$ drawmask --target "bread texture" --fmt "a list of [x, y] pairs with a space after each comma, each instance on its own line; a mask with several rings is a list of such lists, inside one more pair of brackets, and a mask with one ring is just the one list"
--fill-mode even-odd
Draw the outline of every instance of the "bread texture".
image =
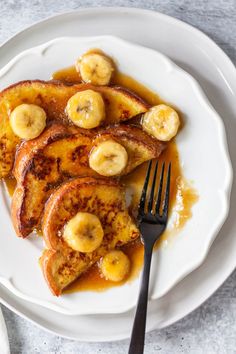
[[[47, 247], [40, 260], [44, 276], [50, 289], [54, 295], [59, 296], [67, 286], [85, 272], [95, 263], [110, 250], [128, 243], [139, 237], [139, 232], [137, 227], [128, 212], [126, 206], [124, 189], [115, 181], [104, 179], [98, 179], [86, 177], [75, 179], [64, 184], [52, 194], [47, 203], [44, 212], [42, 227], [44, 240]], [[79, 212], [88, 212], [96, 215], [99, 219], [102, 225], [104, 233], [102, 244], [95, 250], [89, 253], [84, 253], [76, 251], [70, 248], [63, 238], [63, 231], [66, 223]]]
[[141, 128], [125, 125], [112, 126], [98, 131], [90, 131], [73, 127], [66, 127], [59, 124], [55, 124], [50, 127], [36, 139], [23, 143], [19, 149], [16, 158], [14, 170], [14, 175], [17, 181], [17, 186], [12, 199], [11, 214], [14, 227], [17, 235], [21, 237], [26, 237], [35, 229], [41, 229], [41, 218], [46, 201], [53, 191], [63, 183], [69, 179], [77, 177], [93, 177], [97, 178], [102, 177], [89, 167], [89, 155], [94, 146], [105, 140], [112, 139], [124, 146], [128, 154], [128, 163], [121, 175], [127, 174], [139, 165], [148, 160], [158, 157], [166, 145], [147, 135]]
[[0, 178], [11, 176], [17, 146], [21, 143], [21, 139], [15, 135], [10, 125], [9, 117], [14, 108], [23, 103], [39, 105], [45, 110], [47, 117], [47, 126], [52, 122], [57, 122], [65, 124], [72, 124], [66, 115], [65, 108], [69, 98], [79, 91], [90, 89], [100, 92], [104, 100], [106, 109], [106, 117], [103, 123], [104, 126], [125, 121], [139, 114], [147, 111], [149, 105], [130, 91], [120, 87], [115, 86], [111, 87], [105, 86], [93, 86], [89, 84], [82, 84], [68, 85], [55, 81], [44, 81], [36, 80], [32, 81], [23, 81], [15, 84], [0, 92]]

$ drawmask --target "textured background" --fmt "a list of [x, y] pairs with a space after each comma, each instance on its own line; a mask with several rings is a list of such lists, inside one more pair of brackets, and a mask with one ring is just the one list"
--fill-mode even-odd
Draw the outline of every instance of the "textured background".
[[[89, 1], [83, 0], [79, 1], [75, 0], [50, 0], [44, 1], [30, 0], [0, 0], [0, 44], [15, 33], [33, 23], [51, 15], [83, 7], [98, 6], [119, 6], [139, 7], [156, 10], [180, 19], [200, 29], [211, 37], [229, 56], [236, 65], [236, 0], [181, 0], [177, 1], [169, 0], [121, 0]], [[182, 320], [168, 328], [158, 331], [154, 331], [147, 335], [146, 348], [146, 354], [158, 353], [163, 354], [177, 354], [181, 353], [188, 354], [231, 354], [236, 353], [236, 272], [235, 272], [210, 299], [198, 309]], [[22, 319], [7, 309], [3, 307], [3, 312], [5, 317], [8, 330], [12, 354], [28, 353], [97, 354], [121, 354], [127, 353], [128, 341], [98, 344], [79, 343], [68, 340], [46, 333], [30, 323]]]

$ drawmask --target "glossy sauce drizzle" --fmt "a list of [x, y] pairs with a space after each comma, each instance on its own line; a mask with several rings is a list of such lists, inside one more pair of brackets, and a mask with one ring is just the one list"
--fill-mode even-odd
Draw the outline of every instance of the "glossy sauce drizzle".
[[[193, 204], [197, 201], [198, 197], [196, 192], [192, 186], [184, 179], [180, 164], [178, 150], [175, 141], [171, 141], [165, 150], [158, 159], [159, 163], [166, 162], [172, 162], [172, 168], [170, 203], [170, 208], [174, 217], [174, 222], [171, 229], [164, 233], [157, 247], [163, 240], [167, 241], [171, 234], [176, 234], [185, 224], [192, 214], [191, 211]], [[139, 239], [130, 244], [123, 246], [122, 249], [128, 256], [131, 262], [131, 271], [127, 279], [117, 283], [109, 281], [103, 278], [100, 273], [98, 264], [96, 264], [74, 282], [64, 291], [65, 293], [85, 290], [102, 291], [108, 288], [120, 285], [127, 281], [130, 281], [138, 275], [143, 263], [143, 247]], [[159, 104], [163, 102], [158, 95], [132, 78], [116, 71], [112, 80], [112, 85], [119, 85], [131, 90], [151, 105]], [[134, 214], [137, 209], [139, 200], [148, 163], [144, 163], [127, 176], [122, 177], [121, 181], [125, 186], [131, 196], [130, 209]], [[82, 82], [79, 74], [76, 70], [74, 65], [70, 67], [60, 70], [56, 72], [52, 75], [52, 79], [72, 84]], [[14, 179], [5, 179], [5, 184], [10, 196], [12, 196], [15, 188], [16, 183]]]
[[[158, 159], [159, 163], [171, 161], [172, 165], [170, 208], [175, 217], [172, 229], [165, 232], [162, 237], [157, 246], [164, 240], [168, 240], [169, 234], [174, 234], [183, 227], [192, 214], [190, 210], [198, 198], [197, 194], [193, 187], [184, 179], [181, 168], [177, 146], [174, 140], [168, 144], [166, 149]], [[131, 262], [131, 271], [127, 279], [121, 282], [115, 283], [107, 280], [102, 277], [99, 270], [99, 266], [96, 264], [85, 273], [65, 290], [66, 293], [85, 290], [102, 291], [108, 288], [120, 285], [127, 281], [131, 281], [139, 272], [143, 263], [143, 247], [139, 239], [138, 240], [121, 248], [128, 255]], [[129, 76], [116, 71], [113, 77], [112, 82], [113, 85], [119, 85], [131, 90], [146, 101], [152, 105], [156, 105], [164, 102], [155, 93]], [[125, 185], [131, 196], [131, 201], [130, 208], [134, 213], [137, 208], [145, 176], [148, 163], [144, 163], [128, 175], [122, 178], [121, 182]], [[66, 83], [77, 83], [81, 81], [80, 76], [73, 65], [71, 67], [58, 71], [53, 74], [52, 78]]]
[[12, 197], [15, 189], [16, 187], [16, 180], [13, 178], [5, 178], [4, 181], [4, 183], [10, 197]]

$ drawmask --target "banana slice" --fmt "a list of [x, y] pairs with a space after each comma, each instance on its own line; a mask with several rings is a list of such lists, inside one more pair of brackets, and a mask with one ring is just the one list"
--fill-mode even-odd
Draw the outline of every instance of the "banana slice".
[[129, 259], [122, 251], [118, 250], [113, 250], [106, 254], [102, 259], [100, 263], [100, 268], [102, 273], [107, 280], [112, 280], [110, 281], [118, 282], [124, 279], [128, 274], [130, 270], [130, 261]]
[[105, 107], [103, 99], [100, 93], [92, 90], [87, 90], [78, 92], [69, 99], [67, 103], [66, 110], [67, 114], [74, 124], [82, 128], [87, 129], [91, 129], [96, 127], [100, 125], [101, 121], [105, 118]]
[[103, 229], [101, 223], [99, 219], [96, 215], [90, 213], [82, 212], [78, 212], [66, 225], [64, 230], [63, 237], [64, 239], [71, 248], [77, 251], [86, 253], [88, 252], [92, 252], [100, 246], [102, 242], [104, 234]]
[[110, 59], [104, 55], [95, 53], [85, 53], [76, 63], [76, 68], [80, 73], [82, 80], [87, 83], [91, 83], [95, 85], [108, 85], [111, 79], [112, 74], [114, 70], [112, 63]]
[[168, 141], [172, 139], [177, 133], [179, 128], [180, 122], [179, 116], [175, 110], [168, 106], [163, 104], [161, 104], [151, 108], [149, 111], [145, 113], [142, 119], [142, 125], [144, 130], [148, 133], [156, 138], [161, 141]]
[[118, 143], [113, 140], [107, 140], [102, 142], [93, 148], [90, 154], [89, 163], [90, 167], [98, 173], [103, 176], [114, 176], [120, 174], [127, 164], [128, 160], [128, 155], [126, 149], [122, 145]]
[[40, 107], [36, 105], [32, 104], [21, 104], [12, 111], [10, 115], [10, 124], [13, 131], [17, 136], [23, 139], [28, 140], [34, 139], [40, 135], [44, 129], [46, 125], [46, 114], [44, 110]]

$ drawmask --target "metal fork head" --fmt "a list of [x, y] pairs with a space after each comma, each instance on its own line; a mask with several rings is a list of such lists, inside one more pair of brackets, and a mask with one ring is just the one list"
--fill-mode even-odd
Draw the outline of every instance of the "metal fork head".
[[[138, 209], [138, 220], [140, 224], [140, 230], [143, 235], [142, 229], [146, 229], [144, 225], [148, 224], [153, 225], [159, 225], [158, 229], [161, 230], [156, 233], [161, 233], [165, 230], [167, 223], [168, 217], [169, 201], [170, 189], [171, 167], [171, 163], [168, 164], [167, 173], [165, 170], [165, 163], [162, 164], [161, 169], [159, 180], [159, 183], [156, 194], [156, 185], [158, 169], [158, 160], [155, 164], [153, 176], [151, 179], [152, 160], [150, 161], [148, 166], [143, 188]], [[166, 173], [166, 186], [163, 194], [163, 186]], [[150, 187], [151, 187], [149, 197], [149, 199], [147, 195], [147, 191], [150, 183]], [[152, 179], [151, 183], [149, 182]], [[152, 229], [155, 231], [155, 228]]]

